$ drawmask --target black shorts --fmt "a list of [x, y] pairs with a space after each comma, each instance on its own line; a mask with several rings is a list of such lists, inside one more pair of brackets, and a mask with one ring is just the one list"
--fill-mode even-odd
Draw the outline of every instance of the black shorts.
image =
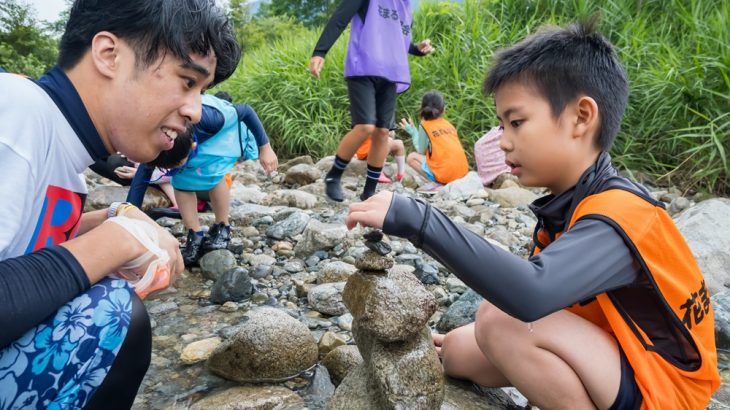
[[348, 77], [347, 80], [352, 126], [363, 124], [369, 124], [374, 125], [378, 128], [394, 129], [395, 120], [396, 90], [396, 84], [382, 77], [370, 76], [363, 76], [359, 77]]
[[643, 399], [642, 395], [635, 380], [634, 373], [622, 349], [621, 352], [621, 379], [618, 393], [615, 401], [609, 410], [639, 409]]

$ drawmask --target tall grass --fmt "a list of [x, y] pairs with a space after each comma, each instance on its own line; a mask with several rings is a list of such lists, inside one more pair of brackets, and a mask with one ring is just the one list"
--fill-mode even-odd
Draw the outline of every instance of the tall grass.
[[[458, 129], [467, 147], [496, 123], [493, 102], [481, 93], [482, 82], [495, 51], [518, 41], [544, 24], [564, 24], [595, 14], [600, 14], [602, 31], [616, 45], [631, 82], [631, 95], [623, 127], [611, 154], [623, 167], [652, 176], [660, 183], [672, 183], [688, 189], [699, 189], [721, 193], [730, 193], [730, 40], [730, 2], [686, 0], [610, 0], [601, 3], [583, 0], [468, 0], [462, 5], [447, 3], [424, 3], [415, 15], [414, 41], [429, 37], [438, 50], [433, 56], [411, 59], [412, 85], [409, 91], [399, 96], [397, 115], [416, 117], [421, 97], [426, 90], [437, 89], [447, 97], [447, 116]], [[317, 81], [307, 72], [307, 63], [321, 31], [315, 30], [284, 37], [273, 45], [255, 50], [244, 57], [243, 66], [225, 86], [230, 89], [235, 97], [254, 106], [272, 137], [276, 149], [284, 156], [307, 153], [316, 156], [330, 155], [350, 125], [346, 87], [342, 75], [347, 33], [343, 34], [328, 55], [321, 80]]]

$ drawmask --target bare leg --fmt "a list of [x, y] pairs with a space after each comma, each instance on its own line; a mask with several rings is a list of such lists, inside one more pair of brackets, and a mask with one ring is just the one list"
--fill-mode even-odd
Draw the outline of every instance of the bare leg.
[[404, 156], [405, 154], [405, 149], [403, 141], [390, 138], [389, 141], [389, 151], [392, 155], [397, 156]]
[[425, 156], [415, 152], [411, 152], [407, 158], [407, 164], [423, 178], [429, 181], [431, 180], [422, 169], [421, 164], [425, 157]]
[[174, 188], [172, 187], [171, 183], [167, 182], [159, 184], [158, 183], [159, 188], [163, 191], [171, 202], [172, 206], [173, 207], [177, 208], [177, 202], [176, 200]]
[[215, 223], [223, 223], [229, 226], [230, 191], [226, 182], [223, 178], [214, 188], [209, 191], [210, 201], [215, 217]]
[[500, 387], [511, 386], [510, 382], [499, 371], [484, 355], [477, 345], [474, 330], [474, 323], [469, 324], [452, 330], [445, 335], [433, 335], [434, 343], [441, 359], [445, 374], [453, 378], [469, 380], [480, 385], [492, 387]]
[[576, 315], [564, 310], [554, 313], [532, 323], [530, 329], [527, 324], [506, 314], [488, 302], [483, 302], [477, 313], [474, 330], [477, 344], [487, 360], [533, 403], [543, 410], [559, 408], [572, 409], [600, 408], [605, 409], [612, 405], [617, 395], [621, 377], [619, 348], [614, 338], [599, 327]]
[[389, 151], [389, 143], [388, 138], [389, 130], [386, 128], [377, 128], [372, 132], [371, 139], [371, 146], [367, 157], [368, 165], [375, 167], [382, 168]]
[[196, 232], [200, 231], [201, 229], [198, 217], [197, 204], [197, 196], [194, 192], [175, 190], [174, 191], [175, 196], [182, 219], [184, 225], [187, 229], [191, 229]]
[[353, 127], [342, 139], [339, 144], [336, 151], [336, 155], [343, 159], [348, 160], [353, 157], [357, 150], [367, 138], [375, 130], [375, 126], [371, 124], [358, 124]]

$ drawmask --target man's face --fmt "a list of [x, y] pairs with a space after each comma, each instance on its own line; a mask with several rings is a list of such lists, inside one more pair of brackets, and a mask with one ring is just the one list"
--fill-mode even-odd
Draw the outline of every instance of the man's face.
[[494, 95], [498, 119], [504, 130], [499, 146], [505, 151], [507, 163], [523, 185], [537, 187], [547, 187], [555, 194], [560, 194], [575, 184], [573, 176], [569, 171], [576, 154], [576, 145], [571, 137], [571, 126], [562, 113], [557, 119], [553, 115], [547, 100], [532, 88], [514, 80], [501, 86]]
[[136, 66], [133, 50], [123, 43], [119, 51], [124, 57], [119, 59], [119, 75], [112, 80], [109, 89], [100, 91], [106, 94], [100, 98], [106, 101], [104, 114], [108, 141], [114, 150], [126, 155], [132, 161], [147, 162], [156, 158], [161, 152], [172, 148], [177, 135], [184, 133], [186, 129], [201, 119], [201, 93], [206, 89], [213, 79], [216, 63], [215, 55], [202, 56], [197, 54], [191, 55], [192, 64], [187, 64], [168, 53], [145, 69]]

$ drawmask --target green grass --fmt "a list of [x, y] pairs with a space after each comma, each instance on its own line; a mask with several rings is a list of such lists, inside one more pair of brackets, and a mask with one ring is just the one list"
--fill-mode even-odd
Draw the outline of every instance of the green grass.
[[[602, 32], [614, 43], [627, 70], [631, 86], [630, 99], [621, 132], [612, 151], [615, 160], [623, 167], [654, 177], [658, 184], [675, 184], [684, 188], [730, 194], [730, 49], [730, 6], [729, 2], [690, 0], [610, 0], [605, 2], [537, 0], [467, 0], [463, 6], [450, 3], [428, 3], [422, 5], [415, 17], [414, 41], [429, 37], [438, 50], [433, 56], [411, 59], [412, 88], [398, 98], [397, 118], [410, 115], [416, 119], [421, 97], [426, 90], [437, 89], [445, 95], [447, 102], [447, 118], [453, 122], [468, 147], [496, 123], [492, 99], [482, 95], [481, 86], [494, 52], [518, 41], [544, 24], [564, 24], [595, 14], [600, 14]], [[245, 54], [241, 69], [224, 85], [238, 100], [250, 103], [259, 113], [278, 153], [283, 157], [306, 154], [318, 157], [332, 154], [341, 137], [350, 127], [347, 93], [342, 74], [348, 33], [344, 33], [328, 55], [321, 79], [317, 81], [308, 73], [307, 64], [320, 30], [293, 33], [276, 42]]]

